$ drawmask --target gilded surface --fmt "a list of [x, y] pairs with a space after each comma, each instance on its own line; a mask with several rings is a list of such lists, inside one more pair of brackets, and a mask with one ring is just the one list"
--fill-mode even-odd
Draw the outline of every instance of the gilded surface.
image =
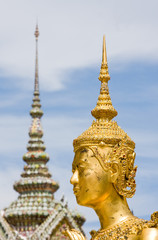
[[[92, 111], [92, 114], [96, 119], [88, 129], [84, 132], [73, 142], [75, 155], [72, 167], [73, 174], [71, 178], [71, 182], [78, 204], [89, 207], [94, 209], [99, 218], [101, 228], [97, 231], [91, 231], [92, 238], [93, 240], [112, 239], [110, 240], [119, 239], [158, 239], [158, 211], [151, 215], [151, 220], [149, 221], [135, 217], [130, 210], [126, 200], [126, 198], [132, 197], [135, 193], [136, 188], [135, 177], [137, 168], [134, 164], [135, 158], [135, 151], [134, 153], [135, 144], [127, 134], [112, 119], [117, 115], [117, 111], [113, 107], [109, 93], [108, 82], [110, 79], [107, 62], [105, 42], [105, 38], [104, 36], [103, 45], [103, 52], [102, 63], [99, 78], [101, 85], [100, 94], [96, 106]], [[69, 231], [66, 232], [70, 239], [85, 239], [81, 233], [75, 230]]]

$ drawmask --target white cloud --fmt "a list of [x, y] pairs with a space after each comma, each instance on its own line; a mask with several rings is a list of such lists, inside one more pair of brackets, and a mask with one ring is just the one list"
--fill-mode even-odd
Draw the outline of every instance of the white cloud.
[[94, 65], [99, 67], [101, 60], [102, 36], [105, 32], [107, 36], [107, 48], [110, 61], [120, 63], [121, 60], [133, 60], [140, 59], [144, 61], [157, 61], [158, 57], [158, 48], [157, 43], [158, 39], [157, 28], [157, 10], [158, 4], [156, 0], [139, 2], [135, 0], [131, 2], [123, 0], [119, 1], [100, 1], [99, 4], [97, 0], [91, 1], [81, 1], [75, 2], [71, 0], [66, 1], [52, 1], [48, 0], [44, 3], [42, 0], [24, 1], [15, 0], [14, 2], [10, 0], [1, 1], [0, 18], [0, 29], [1, 33], [0, 48], [1, 54], [0, 63], [1, 75], [12, 76], [22, 79], [15, 83], [29, 89], [31, 80], [34, 74], [34, 39], [33, 34], [36, 20], [36, 16], [38, 16], [40, 31], [39, 45], [40, 81], [43, 89], [48, 90], [62, 89], [66, 83], [65, 75], [67, 70]]

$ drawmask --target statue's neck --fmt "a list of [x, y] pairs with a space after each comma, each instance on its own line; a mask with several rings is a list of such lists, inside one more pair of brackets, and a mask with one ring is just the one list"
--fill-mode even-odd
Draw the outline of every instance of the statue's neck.
[[105, 229], [111, 227], [116, 224], [130, 217], [133, 217], [133, 215], [130, 210], [128, 206], [127, 201], [117, 194], [117, 192], [114, 192], [108, 196], [105, 200], [99, 203], [93, 207], [98, 216], [100, 221], [101, 229]]

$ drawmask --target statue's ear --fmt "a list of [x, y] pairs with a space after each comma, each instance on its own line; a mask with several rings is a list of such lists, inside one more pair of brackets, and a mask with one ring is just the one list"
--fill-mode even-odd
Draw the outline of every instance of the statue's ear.
[[119, 164], [116, 162], [112, 162], [110, 165], [110, 172], [109, 177], [110, 179], [108, 180], [112, 183], [115, 183], [119, 175]]

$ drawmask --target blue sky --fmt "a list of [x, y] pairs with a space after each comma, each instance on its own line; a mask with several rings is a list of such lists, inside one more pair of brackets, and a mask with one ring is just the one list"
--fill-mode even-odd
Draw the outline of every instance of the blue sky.
[[12, 187], [14, 181], [19, 179], [24, 165], [22, 157], [25, 152], [28, 139], [28, 131], [31, 121], [29, 114], [31, 106], [34, 80], [35, 48], [34, 32], [37, 16], [39, 24], [40, 35], [39, 40], [39, 65], [40, 87], [42, 106], [44, 113], [42, 120], [45, 135], [44, 139], [50, 158], [49, 167], [54, 179], [60, 183], [60, 188], [55, 196], [58, 200], [64, 194], [68, 201], [70, 209], [76, 208], [87, 217], [87, 222], [84, 228], [86, 232], [94, 228], [98, 228], [98, 220], [94, 212], [86, 208], [77, 206], [69, 181], [71, 174], [71, 165], [73, 158], [72, 141], [91, 125], [93, 119], [90, 112], [95, 106], [98, 97], [100, 85], [98, 79], [101, 62], [102, 36], [106, 33], [109, 71], [111, 78], [109, 85], [110, 93], [114, 107], [118, 112], [116, 119], [118, 123], [136, 143], [136, 162], [138, 166], [137, 179], [137, 189], [135, 197], [128, 202], [136, 215], [140, 217], [149, 218], [151, 213], [157, 210], [158, 189], [158, 176], [157, 172], [158, 166], [158, 127], [157, 123], [158, 113], [158, 51], [157, 12], [158, 4], [156, 0], [146, 1], [132, 1], [122, 0], [104, 1], [100, 0], [74, 1], [44, 1], [1, 0], [0, 19], [0, 30], [1, 34], [0, 43], [0, 129], [1, 136], [0, 155], [0, 189], [1, 193], [0, 208], [8, 206], [17, 196]]

